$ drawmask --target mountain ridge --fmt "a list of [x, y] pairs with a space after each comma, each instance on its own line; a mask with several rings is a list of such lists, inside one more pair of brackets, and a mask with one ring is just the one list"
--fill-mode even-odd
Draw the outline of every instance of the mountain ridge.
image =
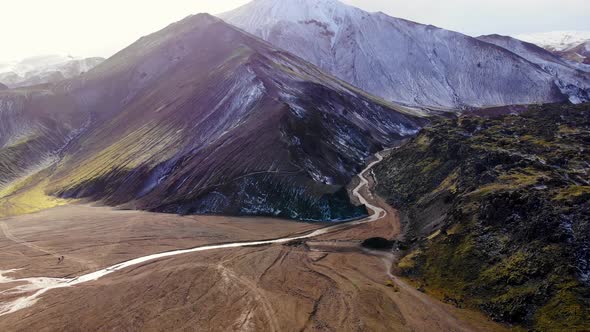
[[192, 16], [143, 38], [79, 78], [63, 81], [49, 88], [56, 94], [73, 99], [77, 108], [91, 116], [91, 120], [61, 154], [61, 159], [49, 178], [47, 193], [66, 199], [81, 198], [140, 209], [185, 214], [267, 215], [306, 220], [340, 220], [365, 215], [363, 209], [350, 204], [345, 187], [372, 154], [417, 132], [425, 120], [411, 110], [386, 103], [324, 73], [312, 65], [212, 16], [202, 14]]
[[[220, 14], [221, 18], [280, 47], [309, 61], [339, 78], [387, 100], [411, 106], [447, 109], [459, 109], [467, 107], [483, 107], [563, 101], [566, 94], [575, 101], [585, 96], [571, 96], [571, 90], [555, 84], [551, 75], [523, 58], [507, 50], [458, 33], [401, 19], [394, 18], [382, 13], [369, 13], [334, 0], [306, 0], [286, 2], [271, 0], [256, 0], [232, 11]], [[585, 84], [581, 89], [587, 89]]]

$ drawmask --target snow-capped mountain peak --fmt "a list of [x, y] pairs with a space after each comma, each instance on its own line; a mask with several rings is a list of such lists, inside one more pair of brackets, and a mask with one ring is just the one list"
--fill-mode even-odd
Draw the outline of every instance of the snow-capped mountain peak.
[[[354, 7], [342, 3], [336, 0], [255, 0], [235, 10], [219, 15], [225, 20], [229, 22], [240, 20], [242, 23], [241, 27], [248, 31], [255, 31], [264, 38], [267, 38], [272, 31], [272, 27], [289, 22], [296, 22], [311, 29], [317, 31], [326, 39], [334, 39], [340, 32], [342, 26], [347, 17], [354, 16], [363, 15], [362, 11]], [[258, 14], [255, 15], [249, 15], [254, 12]]]
[[337, 77], [384, 99], [406, 105], [442, 109], [454, 109], [561, 101], [568, 98], [574, 101], [587, 99], [590, 83], [584, 80], [561, 80], [557, 85], [556, 75], [510, 50], [458, 33], [389, 16], [382, 13], [369, 13], [336, 0], [255, 0], [237, 9], [218, 15], [224, 20], [304, 59], [316, 65]]
[[514, 36], [516, 38], [527, 42], [532, 43], [552, 51], [564, 51], [570, 48], [575, 47], [585, 42], [590, 41], [590, 31], [555, 31], [551, 32], [530, 34], [522, 34]]

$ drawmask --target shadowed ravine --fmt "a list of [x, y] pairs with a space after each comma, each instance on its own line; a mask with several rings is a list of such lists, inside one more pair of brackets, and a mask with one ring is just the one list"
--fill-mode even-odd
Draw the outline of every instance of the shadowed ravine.
[[388, 214], [385, 210], [372, 204], [359, 192], [370, 183], [365, 177], [366, 173], [383, 160], [382, 152], [376, 154], [377, 159], [369, 164], [359, 175], [360, 183], [351, 193], [372, 213], [367, 218], [326, 227], [301, 235], [257, 241], [228, 243], [202, 246], [193, 248], [159, 253], [141, 257], [114, 265], [101, 270], [70, 279], [61, 279], [41, 277], [18, 279], [11, 279], [3, 275], [16, 270], [3, 271], [0, 275], [0, 283], [26, 283], [6, 291], [12, 293], [28, 293], [35, 292], [31, 295], [20, 297], [9, 302], [0, 304], [0, 317], [34, 305], [39, 298], [48, 291], [55, 289], [70, 287], [96, 280], [126, 268], [139, 265], [146, 262], [179, 255], [219, 249], [226, 249], [275, 244], [282, 244], [297, 240], [313, 238], [350, 227], [373, 222], [383, 218]]

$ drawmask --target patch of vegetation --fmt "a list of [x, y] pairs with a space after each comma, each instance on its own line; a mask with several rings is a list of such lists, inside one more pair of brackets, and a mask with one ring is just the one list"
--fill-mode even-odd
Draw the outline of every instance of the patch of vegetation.
[[48, 183], [47, 172], [44, 170], [39, 172], [14, 183], [14, 184], [0, 191], [0, 218], [32, 213], [51, 208], [68, 204], [68, 200], [53, 197], [47, 194], [46, 190]]
[[432, 294], [441, 294], [457, 303], [482, 310], [495, 320], [519, 325], [525, 328], [541, 331], [590, 331], [590, 153], [590, 104], [576, 106], [566, 105], [533, 106], [519, 115], [504, 115], [494, 118], [467, 116], [435, 121], [410, 143], [396, 151], [376, 168], [379, 194], [401, 210], [407, 221], [408, 236], [417, 240], [398, 266], [404, 274]]

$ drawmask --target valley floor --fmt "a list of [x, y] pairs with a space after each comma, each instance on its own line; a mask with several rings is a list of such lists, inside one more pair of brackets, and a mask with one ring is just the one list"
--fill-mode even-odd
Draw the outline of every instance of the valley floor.
[[[396, 237], [402, 234], [397, 212], [363, 186], [360, 193], [365, 199], [387, 211], [387, 216], [374, 222], [337, 227], [333, 231], [315, 238], [260, 246], [203, 251], [145, 262], [108, 275], [98, 280], [71, 287], [51, 290], [41, 296], [34, 305], [0, 317], [0, 331], [86, 331], [90, 330], [151, 331], [229, 331], [294, 331], [317, 330], [358, 331], [496, 331], [505, 329], [481, 315], [437, 301], [392, 275], [393, 254], [367, 251], [360, 247], [360, 241], [373, 236]], [[15, 293], [16, 286], [22, 291], [26, 283], [10, 280], [35, 277], [68, 278], [105, 268], [119, 262], [156, 253], [213, 244], [297, 236], [326, 226], [263, 218], [185, 217], [80, 205], [69, 205], [32, 214], [0, 220], [0, 306], [24, 295]]]

